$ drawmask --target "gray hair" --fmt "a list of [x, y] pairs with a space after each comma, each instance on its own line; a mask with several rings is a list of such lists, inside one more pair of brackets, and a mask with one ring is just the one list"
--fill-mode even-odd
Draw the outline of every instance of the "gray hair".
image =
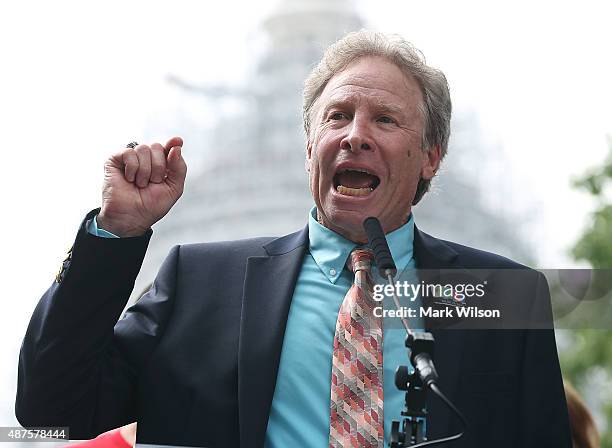
[[[303, 123], [306, 136], [310, 138], [315, 105], [325, 87], [332, 77], [347, 68], [353, 61], [366, 56], [380, 56], [386, 58], [398, 66], [402, 71], [416, 80], [421, 89], [423, 100], [419, 107], [423, 120], [423, 132], [421, 144], [423, 150], [427, 151], [439, 145], [442, 158], [446, 155], [450, 133], [450, 121], [452, 108], [448, 84], [445, 76], [441, 71], [427, 65], [423, 54], [411, 44], [400, 36], [364, 30], [348, 34], [328, 48], [321, 60], [306, 79], [303, 92]], [[420, 179], [413, 204], [418, 203], [430, 186], [430, 180]]]

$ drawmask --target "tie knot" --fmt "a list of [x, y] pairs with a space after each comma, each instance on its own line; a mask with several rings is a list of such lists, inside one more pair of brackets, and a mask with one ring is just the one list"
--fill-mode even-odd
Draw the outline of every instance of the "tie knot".
[[351, 253], [347, 264], [350, 270], [354, 273], [365, 270], [365, 271], [370, 272], [371, 270], [371, 265], [374, 258], [374, 253], [368, 248], [355, 248]]

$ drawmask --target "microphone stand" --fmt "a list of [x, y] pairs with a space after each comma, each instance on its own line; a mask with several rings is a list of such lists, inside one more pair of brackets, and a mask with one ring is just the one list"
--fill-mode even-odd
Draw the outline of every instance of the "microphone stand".
[[[399, 390], [406, 391], [404, 409], [401, 413], [402, 421], [392, 420], [391, 435], [389, 444], [390, 448], [402, 448], [419, 444], [427, 441], [426, 430], [427, 409], [426, 404], [427, 389], [438, 377], [433, 364], [434, 346], [435, 341], [432, 334], [428, 332], [416, 332], [410, 329], [405, 318], [401, 317], [402, 322], [407, 332], [405, 343], [411, 364], [414, 368], [410, 369], [405, 365], [400, 365], [395, 371], [395, 385]], [[393, 280], [394, 274], [390, 268], [386, 268], [385, 273], [389, 284], [393, 286]], [[393, 299], [397, 309], [401, 308], [393, 287]]]
[[[429, 446], [455, 440], [463, 435], [463, 432], [453, 436], [442, 439], [427, 441], [426, 431], [427, 427], [426, 421], [427, 417], [426, 399], [427, 389], [431, 390], [445, 402], [458, 415], [465, 427], [465, 421], [462, 415], [444, 395], [436, 385], [438, 377], [433, 361], [435, 340], [430, 332], [416, 332], [410, 329], [408, 323], [404, 317], [400, 318], [407, 333], [405, 344], [408, 349], [409, 360], [414, 368], [410, 370], [404, 364], [398, 367], [395, 374], [395, 384], [398, 389], [405, 391], [405, 407], [401, 413], [402, 419], [401, 423], [397, 420], [392, 421], [391, 434], [389, 445], [392, 448], [403, 448], [409, 446]], [[376, 263], [382, 277], [387, 279], [388, 283], [392, 286], [393, 298], [396, 308], [401, 309], [393, 283], [397, 270], [389, 249], [383, 230], [377, 218], [369, 217], [363, 223], [368, 238], [369, 244], [375, 255]]]
[[[406, 365], [402, 365], [397, 368], [395, 375], [395, 384], [398, 389], [405, 391], [405, 407], [401, 413], [402, 421], [392, 420], [390, 443], [390, 448], [401, 448], [418, 444], [427, 441], [426, 431], [427, 409], [426, 405], [427, 387], [422, 381], [418, 366], [411, 370]], [[433, 352], [434, 340], [432, 334], [425, 332], [414, 332], [406, 336], [406, 346], [409, 350], [411, 362], [416, 365], [415, 357], [424, 354], [431, 356]]]

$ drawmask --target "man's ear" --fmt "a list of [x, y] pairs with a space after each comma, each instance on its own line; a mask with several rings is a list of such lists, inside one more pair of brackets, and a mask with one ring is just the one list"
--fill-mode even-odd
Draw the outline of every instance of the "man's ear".
[[305, 168], [307, 172], [310, 172], [311, 163], [312, 159], [312, 143], [309, 138], [306, 147], [306, 148]]
[[441, 159], [441, 149], [439, 145], [436, 145], [423, 153], [422, 165], [421, 172], [421, 177], [426, 180], [432, 179], [435, 175], [439, 167]]

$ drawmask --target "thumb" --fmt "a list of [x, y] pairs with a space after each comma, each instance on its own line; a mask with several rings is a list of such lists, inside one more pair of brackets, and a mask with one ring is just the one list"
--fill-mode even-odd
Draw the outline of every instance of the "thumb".
[[183, 140], [181, 137], [175, 136], [168, 140], [168, 141], [164, 147], [166, 156], [169, 153], [170, 149], [176, 146], [183, 146]]
[[167, 182], [176, 187], [182, 191], [186, 176], [187, 168], [186, 163], [181, 154], [182, 149], [181, 146], [175, 146], [170, 149], [167, 160]]

